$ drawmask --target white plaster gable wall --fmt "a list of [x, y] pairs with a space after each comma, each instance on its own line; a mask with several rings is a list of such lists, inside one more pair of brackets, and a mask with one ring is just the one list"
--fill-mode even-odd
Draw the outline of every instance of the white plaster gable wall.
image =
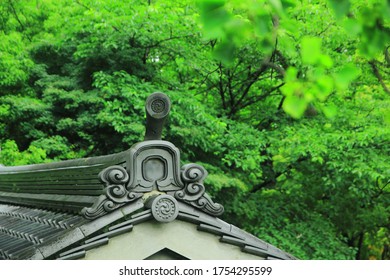
[[111, 238], [108, 244], [88, 251], [84, 259], [91, 260], [136, 260], [145, 259], [154, 254], [166, 248], [189, 259], [200, 260], [224, 260], [261, 260], [261, 257], [246, 253], [241, 251], [239, 247], [218, 241], [220, 237], [209, 233], [198, 231], [194, 224], [178, 220], [168, 223], [160, 223], [152, 220], [136, 225], [132, 231], [115, 237]]

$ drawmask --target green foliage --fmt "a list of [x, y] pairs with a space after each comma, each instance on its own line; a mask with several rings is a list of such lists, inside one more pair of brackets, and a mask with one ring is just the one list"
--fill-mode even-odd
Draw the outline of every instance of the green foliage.
[[18, 147], [15, 141], [8, 140], [1, 146], [0, 161], [4, 165], [21, 165], [41, 163], [46, 161], [47, 157], [45, 150], [35, 146], [31, 145], [27, 150], [20, 152]]
[[33, 64], [33, 63], [29, 57], [24, 45], [21, 34], [16, 32], [13, 32], [9, 34], [6, 34], [2, 31], [0, 31], [0, 88], [17, 87], [26, 82], [29, 76], [28, 73]]
[[[331, 93], [341, 93], [358, 77], [359, 68], [356, 62], [348, 64], [348, 69], [342, 69], [340, 74], [334, 64], [334, 58], [351, 61], [351, 53], [359, 51], [362, 56], [368, 59], [376, 59], [385, 48], [388, 53], [389, 33], [389, 3], [382, 0], [374, 1], [368, 5], [363, 1], [355, 1], [352, 5], [349, 0], [341, 1], [328, 1], [335, 14], [335, 19], [326, 7], [326, 2], [322, 1], [230, 1], [212, 1], [204, 0], [200, 2], [201, 21], [204, 27], [206, 37], [214, 38], [218, 42], [214, 48], [215, 57], [227, 66], [234, 65], [237, 58], [237, 49], [248, 45], [248, 42], [257, 42], [257, 54], [263, 54], [261, 71], [265, 74], [264, 66], [279, 70], [280, 74], [284, 74], [287, 67], [291, 68], [285, 75], [285, 86], [281, 89], [285, 97], [283, 107], [286, 113], [295, 118], [300, 118], [306, 110], [313, 106], [328, 116], [333, 116], [334, 108], [328, 108], [322, 104]], [[347, 47], [341, 45], [334, 49], [332, 45], [345, 36], [360, 42], [357, 47], [355, 42]], [[274, 63], [278, 59], [284, 70], [280, 70]], [[323, 40], [326, 45], [328, 52], [322, 50]], [[261, 28], [261, 32], [256, 32], [257, 28]], [[381, 75], [377, 73], [377, 77], [381, 80]], [[299, 21], [292, 21], [296, 17]], [[268, 14], [273, 14], [272, 19]], [[289, 58], [291, 63], [286, 63]], [[341, 52], [345, 48], [345, 53]]]
[[390, 168], [388, 157], [390, 153], [389, 42], [389, 3], [384, 0], [366, 1], [360, 0], [330, 1], [320, 0], [236, 0], [165, 1], [25, 0], [0, 2], [0, 163], [7, 165], [19, 165], [107, 154], [122, 151], [144, 138], [144, 103], [147, 96], [154, 91], [167, 92], [174, 105], [162, 137], [181, 149], [183, 162], [198, 162], [210, 172], [205, 182], [209, 193], [227, 209], [224, 219], [303, 259], [388, 259]]

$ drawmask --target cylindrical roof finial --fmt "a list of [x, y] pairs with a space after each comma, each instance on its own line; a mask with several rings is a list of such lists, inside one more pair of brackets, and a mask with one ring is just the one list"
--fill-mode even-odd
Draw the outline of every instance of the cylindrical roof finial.
[[145, 136], [144, 140], [161, 140], [162, 129], [164, 124], [165, 120], [169, 114], [171, 105], [171, 102], [168, 96], [161, 92], [157, 92], [152, 94], [147, 98], [145, 107], [146, 111], [146, 129]]

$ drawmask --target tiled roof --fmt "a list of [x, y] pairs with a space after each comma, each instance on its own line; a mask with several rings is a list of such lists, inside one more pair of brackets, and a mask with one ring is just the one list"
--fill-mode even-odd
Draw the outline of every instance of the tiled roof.
[[82, 258], [89, 249], [107, 244], [111, 237], [129, 232], [139, 223], [154, 220], [161, 223], [168, 223], [177, 219], [196, 224], [198, 230], [221, 236], [219, 241], [240, 247], [242, 251], [268, 259], [294, 259], [294, 257], [236, 227], [216, 218], [223, 213], [223, 206], [213, 201], [205, 191], [204, 180], [208, 173], [202, 166], [195, 164], [180, 165], [180, 152], [172, 143], [160, 140], [162, 125], [161, 118], [165, 118], [170, 107], [169, 99], [158, 92], [147, 99], [147, 121], [156, 120], [147, 126], [145, 141], [133, 145], [131, 149], [117, 154], [44, 164], [10, 167], [0, 166], [0, 259], [73, 259]]
[[0, 259], [29, 259], [34, 253], [36, 248], [51, 241], [57, 237], [64, 235], [72, 229], [86, 222], [86, 220], [77, 215], [56, 212], [35, 208], [28, 208], [19, 206], [0, 204]]
[[[141, 200], [93, 221], [89, 221], [77, 215], [56, 212], [33, 208], [0, 204], [0, 259], [76, 259], [83, 258], [89, 249], [108, 244], [111, 237], [130, 232], [139, 224], [153, 220], [154, 216], [151, 209], [145, 208]], [[182, 202], [178, 202], [179, 213], [177, 219], [198, 225], [198, 230], [203, 231], [220, 236], [220, 242], [228, 243], [240, 247], [242, 251], [268, 259], [295, 259], [294, 257], [240, 229], [217, 218], [213, 217]], [[125, 217], [129, 219], [119, 223]]]
[[71, 160], [53, 163], [10, 167], [0, 166], [0, 203], [6, 203], [38, 207], [75, 213], [78, 213], [85, 207], [91, 206], [103, 192], [104, 186], [99, 179], [98, 175], [100, 171], [109, 166], [114, 165], [121, 166], [125, 165], [129, 153], [124, 152], [112, 155]]

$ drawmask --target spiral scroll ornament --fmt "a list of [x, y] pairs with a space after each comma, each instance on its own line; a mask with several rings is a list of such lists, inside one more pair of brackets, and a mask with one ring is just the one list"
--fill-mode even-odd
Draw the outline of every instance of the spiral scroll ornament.
[[121, 166], [110, 166], [105, 169], [99, 173], [100, 180], [104, 183], [109, 184], [122, 184], [128, 182], [129, 178], [129, 176], [125, 169]]
[[154, 199], [151, 206], [152, 214], [155, 219], [160, 222], [170, 222], [174, 220], [175, 220], [178, 215], [179, 210], [178, 209], [178, 204], [175, 198], [171, 196], [167, 195], [160, 195]]
[[175, 192], [174, 196], [179, 200], [183, 201], [212, 215], [217, 216], [222, 214], [224, 210], [223, 206], [217, 203], [214, 203], [210, 197], [205, 193], [205, 188], [203, 182], [207, 175], [207, 171], [201, 166], [197, 164], [192, 163], [183, 166], [181, 170], [181, 178], [184, 184], [184, 188]]
[[88, 219], [94, 219], [114, 210], [122, 206], [126, 203], [133, 201], [142, 196], [142, 194], [130, 192], [125, 188], [130, 178], [126, 170], [121, 166], [110, 166], [105, 169], [99, 173], [99, 178], [101, 182], [105, 184], [104, 194], [100, 196], [98, 200], [90, 207], [82, 209], [82, 214]]
[[201, 166], [197, 164], [187, 164], [183, 166], [181, 172], [181, 176], [183, 180], [184, 181], [193, 183], [194, 182], [203, 182], [203, 181], [207, 175], [207, 171]]

